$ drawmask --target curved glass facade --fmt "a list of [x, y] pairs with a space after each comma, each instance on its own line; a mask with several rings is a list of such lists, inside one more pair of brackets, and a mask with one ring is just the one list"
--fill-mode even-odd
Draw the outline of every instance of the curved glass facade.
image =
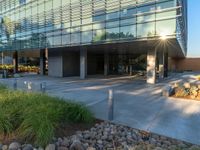
[[[181, 23], [177, 21], [183, 14], [182, 0], [4, 0], [0, 1], [0, 50], [13, 50], [34, 49], [62, 47], [107, 43], [136, 40], [143, 40], [157, 38], [163, 35], [173, 37], [177, 37], [177, 29], [181, 32], [184, 27]], [[180, 40], [184, 43], [186, 38]]]

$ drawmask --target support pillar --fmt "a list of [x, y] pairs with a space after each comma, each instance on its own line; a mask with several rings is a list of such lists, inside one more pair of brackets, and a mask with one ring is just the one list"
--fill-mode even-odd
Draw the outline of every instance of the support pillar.
[[166, 50], [164, 53], [164, 77], [168, 77], [168, 52]]
[[40, 50], [40, 73], [41, 75], [45, 75], [46, 61], [45, 63], [46, 60], [45, 49], [41, 49], [43, 50]]
[[18, 52], [16, 50], [13, 54], [13, 64], [14, 68], [13, 72], [14, 74], [18, 72]]
[[164, 50], [162, 50], [159, 54], [159, 77], [160, 79], [164, 78], [168, 76], [168, 53]]
[[104, 76], [107, 76], [109, 71], [109, 55], [110, 54], [106, 53], [104, 55]]
[[164, 50], [160, 51], [158, 55], [159, 55], [159, 78], [162, 79], [164, 78], [164, 58], [165, 60], [164, 55], [164, 51], [162, 51]]
[[147, 57], [147, 83], [151, 84], [155, 84], [156, 82], [156, 60], [157, 54], [156, 50], [148, 50]]
[[80, 51], [80, 79], [85, 79], [87, 75], [87, 49], [81, 48]]
[[1, 58], [1, 63], [3, 66], [4, 62], [4, 52], [2, 50], [1, 55], [2, 60]]
[[131, 64], [130, 66], [130, 76], [134, 75], [133, 74], [133, 69]]

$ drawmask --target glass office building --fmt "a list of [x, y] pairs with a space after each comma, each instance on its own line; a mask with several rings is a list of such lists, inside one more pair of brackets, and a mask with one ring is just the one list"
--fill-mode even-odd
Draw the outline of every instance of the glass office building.
[[[166, 37], [175, 41], [177, 54], [178, 57], [185, 57], [187, 50], [187, 0], [0, 0], [0, 51], [19, 50], [42, 49], [49, 48], [47, 49], [66, 47], [89, 46], [93, 45], [98, 46], [108, 44], [132, 42], [149, 41], [147, 40], [155, 41], [162, 37]], [[140, 50], [144, 48], [136, 48]]]
[[153, 38], [164, 35], [172, 37], [176, 37], [180, 39], [180, 43], [184, 52], [186, 49], [186, 25], [185, 4], [185, 0], [4, 0], [0, 2], [0, 17], [1, 21], [0, 26], [0, 30], [1, 50], [14, 50], [31, 49], [61, 47], [92, 44], [133, 40]]

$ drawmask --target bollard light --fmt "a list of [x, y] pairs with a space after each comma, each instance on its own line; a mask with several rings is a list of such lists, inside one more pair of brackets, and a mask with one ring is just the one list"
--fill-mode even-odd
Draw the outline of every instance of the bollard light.
[[111, 88], [108, 92], [108, 120], [111, 121], [112, 121], [114, 117], [113, 118], [114, 114], [113, 116], [114, 110], [114, 104], [113, 99], [114, 101], [113, 95], [113, 91]]
[[46, 91], [46, 82], [42, 82], [40, 85], [40, 89], [42, 93], [45, 93]]
[[28, 82], [27, 87], [30, 92], [32, 89], [32, 82]]
[[17, 79], [15, 77], [13, 84], [13, 89], [16, 90], [17, 90]]

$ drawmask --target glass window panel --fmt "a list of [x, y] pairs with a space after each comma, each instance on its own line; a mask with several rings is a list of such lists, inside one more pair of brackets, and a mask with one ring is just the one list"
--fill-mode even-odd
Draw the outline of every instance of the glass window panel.
[[76, 28], [71, 28], [71, 33], [75, 32], [79, 32], [80, 31], [80, 27], [74, 27]]
[[159, 10], [170, 8], [177, 6], [176, 5], [176, 1], [175, 0], [171, 0], [166, 2], [156, 4], [156, 9]]
[[100, 15], [94, 15], [93, 18], [93, 22], [98, 21], [105, 21], [106, 19], [106, 15], [104, 14]]
[[176, 17], [176, 11], [174, 10], [172, 11], [162, 12], [160, 13], [156, 13], [156, 20], [168, 18], [172, 17]]
[[82, 38], [81, 42], [84, 43], [91, 43], [92, 41], [92, 31], [88, 31], [86, 32], [82, 32]]
[[62, 36], [54, 36], [54, 45], [57, 46], [55, 45], [59, 46], [62, 45]]
[[142, 13], [151, 12], [155, 10], [155, 5], [150, 5], [146, 6], [140, 7], [137, 9], [137, 13]]
[[69, 45], [70, 43], [70, 34], [64, 34], [66, 35], [62, 35], [62, 45]]
[[108, 13], [106, 16], [107, 21], [108, 20], [112, 19], [119, 18], [119, 12], [118, 11], [116, 12]]
[[93, 29], [100, 29], [105, 28], [105, 23], [97, 23], [93, 24]]
[[82, 31], [85, 31], [92, 30], [92, 25], [85, 25], [87, 26], [82, 26]]
[[120, 16], [123, 17], [127, 17], [134, 16], [136, 13], [136, 8], [134, 7], [135, 8], [124, 9], [121, 11]]
[[117, 27], [118, 28], [114, 28], [106, 29], [106, 39], [108, 40], [115, 39], [119, 39], [119, 28]]
[[108, 28], [115, 27], [119, 26], [119, 21], [113, 21], [111, 22], [106, 22], [106, 27]]
[[172, 20], [157, 21], [156, 24], [156, 34], [160, 36], [173, 35], [176, 31], [176, 20], [174, 19], [170, 19]]
[[82, 19], [82, 24], [88, 24], [92, 23], [92, 17], [84, 19]]
[[47, 40], [49, 47], [52, 47], [53, 43], [53, 36], [49, 36], [48, 38], [47, 36]]
[[75, 33], [71, 34], [71, 44], [79, 44], [80, 42], [80, 33]]
[[153, 15], [146, 15], [138, 16], [137, 19], [137, 23], [147, 22], [150, 21], [154, 21], [155, 19], [155, 14], [151, 14]]
[[126, 26], [120, 27], [120, 38], [125, 39], [132, 39], [136, 37], [136, 25], [132, 25], [130, 26]]
[[137, 38], [147, 37], [151, 37], [155, 35], [155, 22], [150, 22], [152, 23], [137, 24]]
[[128, 19], [125, 19], [120, 21], [120, 25], [122, 26], [125, 25], [129, 25], [137, 23], [136, 22], [136, 18], [132, 18]]
[[102, 41], [105, 40], [105, 33], [106, 33], [104, 29], [100, 29], [102, 30], [94, 30], [93, 33], [93, 41], [96, 42]]

